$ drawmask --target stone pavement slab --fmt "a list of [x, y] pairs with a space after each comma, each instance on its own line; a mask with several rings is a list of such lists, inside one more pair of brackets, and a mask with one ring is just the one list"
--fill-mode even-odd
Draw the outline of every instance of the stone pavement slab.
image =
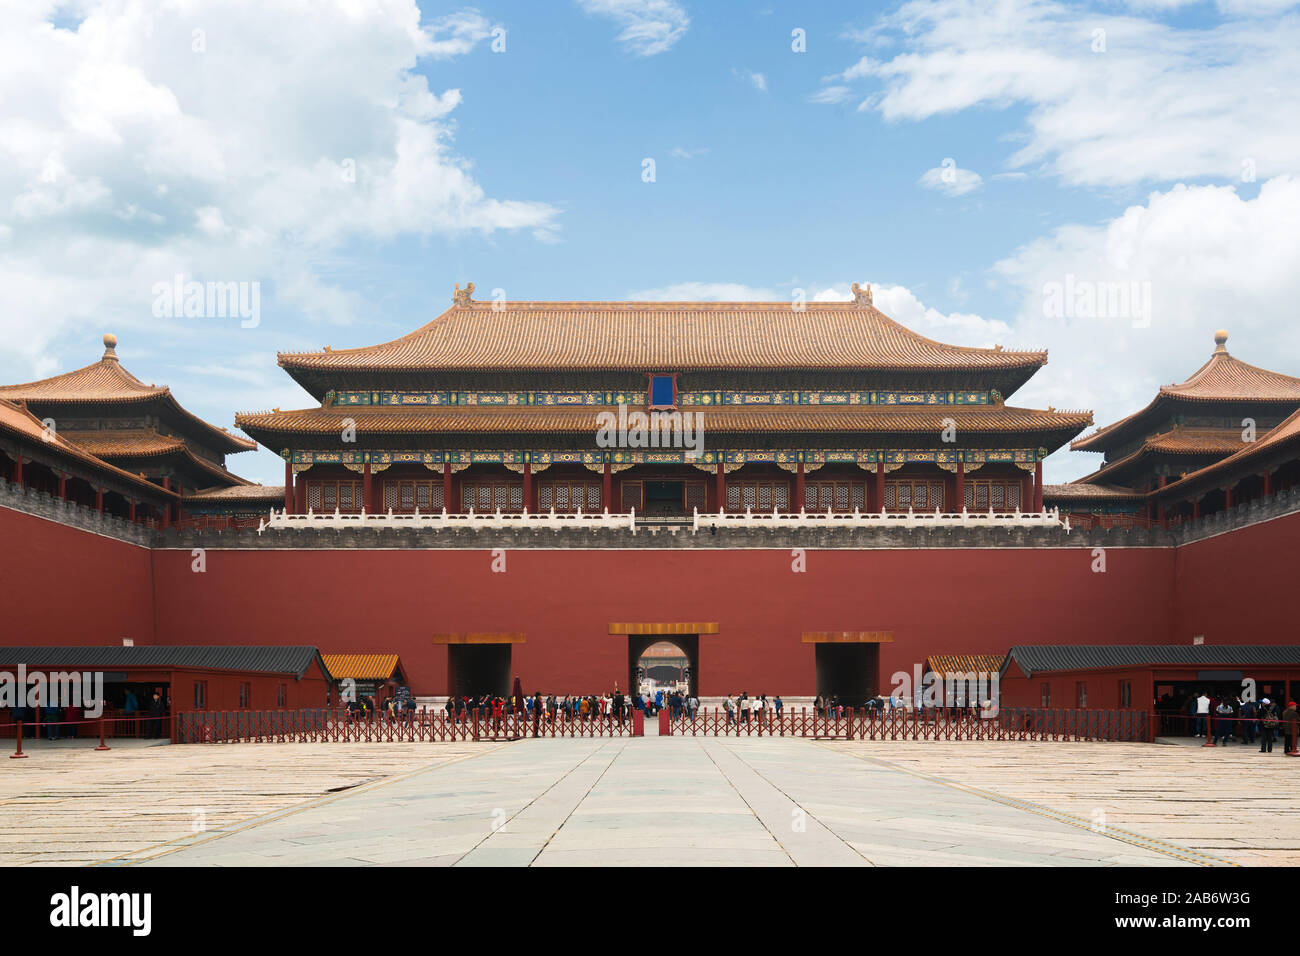
[[[926, 744], [895, 746], [895, 756], [906, 752], [917, 766], [890, 763], [844, 746], [786, 738], [644, 738], [605, 740], [525, 740], [411, 772], [185, 845], [167, 845], [132, 857], [147, 865], [309, 865], [614, 866], [648, 864], [738, 866], [840, 865], [1017, 866], [1214, 865], [1220, 858], [1126, 828], [1097, 828], [1091, 818], [953, 781], [917, 768], [930, 761], [936, 771], [947, 769], [938, 751], [920, 752]], [[1033, 762], [1057, 752], [1028, 755]]]

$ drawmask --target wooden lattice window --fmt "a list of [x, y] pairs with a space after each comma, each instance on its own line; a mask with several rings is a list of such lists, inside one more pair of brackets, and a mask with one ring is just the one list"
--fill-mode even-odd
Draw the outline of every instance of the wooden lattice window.
[[840, 511], [865, 510], [865, 483], [850, 481], [833, 482], [829, 481], [805, 482], [803, 507], [808, 511]]
[[968, 511], [1013, 511], [1019, 509], [1021, 502], [1021, 483], [1013, 479], [991, 480], [967, 479], [964, 491], [964, 505]]
[[523, 510], [523, 482], [489, 481], [467, 482], [462, 485], [462, 505], [464, 511], [473, 510], [478, 513], [499, 511], [506, 512], [517, 512]]
[[558, 512], [575, 512], [580, 509], [586, 512], [601, 511], [601, 484], [577, 480], [571, 481], [552, 481], [540, 483], [538, 487], [538, 511], [547, 512], [553, 509]]
[[1086, 709], [1088, 705], [1087, 682], [1076, 682], [1077, 706], [1080, 709]]
[[685, 485], [685, 505], [687, 513], [696, 510], [703, 511], [707, 510], [707, 484], [702, 481], [688, 481]]
[[392, 480], [384, 482], [383, 507], [385, 511], [391, 510], [395, 513], [413, 513], [417, 508], [421, 513], [440, 512], [444, 509], [444, 483], [440, 480]]
[[885, 482], [885, 509], [905, 511], [910, 508], [917, 511], [933, 511], [937, 508], [942, 510], [944, 503], [944, 486], [942, 482], [921, 480], [898, 479]]
[[731, 511], [747, 511], [770, 512], [775, 508], [783, 511], [789, 511], [789, 483], [784, 481], [739, 481], [727, 483], [727, 509]]
[[633, 509], [644, 511], [643, 498], [643, 483], [639, 481], [623, 481], [621, 485], [621, 496], [622, 510], [625, 514]]
[[1040, 706], [1047, 708], [1051, 707], [1051, 684], [1047, 682], [1040, 683]]
[[362, 482], [343, 480], [307, 480], [307, 501], [309, 509], [315, 512], [333, 513], [336, 509], [341, 512], [358, 512], [362, 509], [363, 501]]

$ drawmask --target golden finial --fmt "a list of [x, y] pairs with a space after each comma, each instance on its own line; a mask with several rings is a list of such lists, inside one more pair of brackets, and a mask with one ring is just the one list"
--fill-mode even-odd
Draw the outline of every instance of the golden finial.
[[102, 340], [105, 347], [105, 351], [101, 360], [104, 361], [116, 361], [117, 359], [115, 348], [118, 339], [111, 332], [104, 335]]
[[1216, 345], [1215, 354], [1227, 354], [1226, 343], [1228, 336], [1227, 331], [1222, 329], [1215, 332], [1214, 339]]

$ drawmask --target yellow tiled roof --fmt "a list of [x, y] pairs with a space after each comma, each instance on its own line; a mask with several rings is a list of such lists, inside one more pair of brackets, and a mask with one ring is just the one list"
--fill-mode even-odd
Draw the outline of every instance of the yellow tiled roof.
[[357, 680], [386, 680], [394, 676], [399, 666], [399, 658], [397, 654], [322, 654], [323, 658], [331, 676], [335, 679], [351, 678]]
[[969, 673], [974, 672], [993, 673], [999, 670], [1006, 655], [971, 654], [969, 655], [932, 655], [927, 658], [927, 669], [943, 676], [953, 673]]
[[1046, 363], [1046, 352], [960, 347], [934, 341], [909, 330], [869, 305], [848, 302], [808, 302], [797, 312], [791, 302], [741, 302], [523, 301], [498, 303], [465, 300], [410, 334], [389, 342], [363, 348], [279, 355], [279, 364], [287, 369], [373, 370], [472, 369], [716, 369], [791, 368], [976, 369], [1036, 368]]

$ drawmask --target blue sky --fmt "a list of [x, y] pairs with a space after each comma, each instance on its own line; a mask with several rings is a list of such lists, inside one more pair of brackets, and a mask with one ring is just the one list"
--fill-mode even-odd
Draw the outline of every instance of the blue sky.
[[[276, 350], [367, 345], [406, 333], [449, 306], [455, 281], [525, 299], [730, 298], [846, 297], [850, 282], [872, 282], [883, 311], [929, 336], [961, 344], [1049, 347], [1051, 362], [1012, 403], [1093, 408], [1101, 425], [1144, 405], [1160, 384], [1185, 378], [1208, 357], [1215, 328], [1230, 329], [1229, 348], [1244, 360], [1300, 376], [1294, 304], [1300, 294], [1300, 65], [1300, 18], [1285, 0], [1089, 5], [1038, 2], [738, 3], [626, 0], [460, 5], [381, 0], [367, 6], [321, 3], [309, 18], [288, 0], [30, 2], [0, 38], [0, 330], [0, 381], [27, 381], [97, 359], [103, 332], [116, 332], [123, 363], [146, 381], [165, 383], [197, 414], [229, 427], [236, 411], [312, 403], [275, 365]], [[261, 323], [154, 315], [153, 287], [178, 273], [201, 280], [259, 282]], [[1045, 308], [1046, 290], [1068, 278], [1078, 284], [1133, 284], [1150, 298], [1150, 314], [1060, 316]], [[263, 450], [229, 459], [236, 472], [273, 484], [283, 478], [279, 460]], [[1050, 482], [1075, 478], [1096, 466], [1096, 456], [1060, 453], [1047, 463]], [[655, 160], [655, 182], [642, 181], [643, 160]], [[792, 50], [793, 30], [805, 31], [806, 52]]]

